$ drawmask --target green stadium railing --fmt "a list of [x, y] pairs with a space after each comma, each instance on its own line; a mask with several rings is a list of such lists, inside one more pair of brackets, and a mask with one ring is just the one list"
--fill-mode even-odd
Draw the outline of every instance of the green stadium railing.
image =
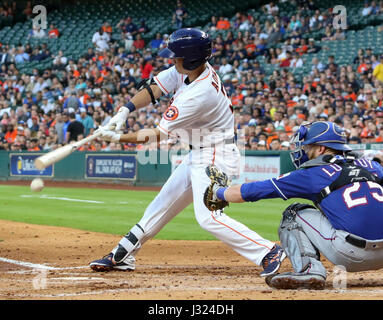
[[[161, 186], [166, 182], [172, 171], [172, 165], [171, 160], [173, 155], [180, 155], [187, 154], [188, 151], [167, 152], [163, 151], [139, 152], [80, 152], [76, 151], [64, 159], [55, 164], [52, 176], [48, 177], [43, 177], [43, 179], [57, 181], [85, 181], [129, 184], [137, 186]], [[86, 157], [90, 155], [112, 155], [114, 154], [135, 155], [137, 159], [137, 171], [136, 178], [132, 180], [109, 179], [105, 180], [101, 179], [88, 179], [85, 177], [86, 167]], [[10, 175], [11, 163], [10, 157], [12, 154], [31, 155], [35, 155], [44, 154], [44, 152], [15, 152], [2, 150], [0, 153], [0, 180], [4, 181], [11, 180], [30, 180], [36, 177], [36, 175]], [[294, 170], [290, 157], [289, 151], [245, 151], [243, 154], [247, 157], [267, 157], [274, 156], [279, 157], [280, 174]]]

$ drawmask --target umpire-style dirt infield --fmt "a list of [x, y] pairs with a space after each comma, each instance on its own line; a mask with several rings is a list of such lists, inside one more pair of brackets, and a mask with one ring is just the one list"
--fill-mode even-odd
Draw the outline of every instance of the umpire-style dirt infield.
[[[383, 299], [383, 270], [358, 273], [347, 273], [345, 278], [334, 272], [334, 266], [323, 260], [330, 273], [324, 291], [300, 290], [277, 290], [269, 288], [259, 275], [262, 268], [254, 265], [218, 241], [173, 241], [151, 240], [146, 243], [137, 257], [137, 266], [134, 272], [120, 272], [96, 273], [88, 268], [89, 262], [109, 252], [120, 239], [121, 236], [90, 232], [60, 227], [34, 225], [0, 220], [0, 299], [29, 300], [63, 299], [164, 300], [239, 300], [246, 299], [257, 300], [268, 299], [272, 300], [341, 299]], [[280, 271], [291, 271], [291, 265], [286, 259]]]

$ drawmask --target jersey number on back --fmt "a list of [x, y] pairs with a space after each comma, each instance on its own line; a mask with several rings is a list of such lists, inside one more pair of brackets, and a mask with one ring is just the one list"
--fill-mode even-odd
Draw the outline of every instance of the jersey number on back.
[[[366, 205], [368, 202], [366, 196], [353, 198], [352, 194], [358, 191], [360, 191], [359, 190], [361, 186], [359, 182], [357, 182], [346, 188], [343, 193], [343, 198], [349, 210], [350, 209], [354, 207], [362, 205]], [[370, 181], [367, 182], [369, 189], [378, 189], [378, 192], [374, 192], [370, 191], [370, 193], [374, 199], [375, 199], [380, 202], [383, 202], [383, 187], [377, 183]]]
[[227, 94], [225, 89], [221, 81], [221, 86], [220, 86], [221, 88], [219, 89], [219, 85], [218, 84], [219, 82], [218, 77], [215, 71], [213, 69], [212, 72], [212, 77], [213, 79], [212, 84], [217, 91], [217, 93], [218, 93], [220, 89], [221, 91], [224, 95], [226, 98], [227, 96]]
[[[215, 71], [213, 69], [212, 72], [212, 76], [213, 80], [212, 83], [218, 94], [220, 90], [227, 99], [228, 97], [228, 96], [224, 87], [221, 81], [221, 84], [220, 89], [218, 84], [219, 82], [218, 77]], [[230, 109], [233, 114], [233, 109], [231, 104], [230, 106]]]

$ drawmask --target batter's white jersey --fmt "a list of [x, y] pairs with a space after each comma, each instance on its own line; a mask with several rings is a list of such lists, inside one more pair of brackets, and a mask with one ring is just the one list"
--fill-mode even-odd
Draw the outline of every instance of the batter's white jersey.
[[154, 79], [157, 84], [165, 94], [174, 94], [167, 109], [164, 113], [158, 129], [165, 134], [178, 136], [183, 143], [190, 144], [197, 148], [201, 146], [209, 146], [221, 143], [225, 140], [234, 138], [234, 118], [230, 99], [228, 97], [221, 81], [212, 67], [207, 63], [206, 68], [200, 76], [192, 82], [188, 83], [187, 76], [179, 73], [174, 66], [166, 70], [159, 73]]
[[238, 253], [257, 264], [260, 265], [264, 256], [270, 251], [274, 244], [259, 235], [241, 223], [229, 217], [221, 211], [209, 212], [203, 201], [204, 192], [210, 184], [210, 180], [205, 171], [207, 165], [213, 164], [223, 171], [230, 177], [237, 175], [240, 161], [240, 155], [237, 147], [234, 143], [234, 118], [230, 101], [226, 94], [219, 78], [211, 66], [206, 63], [206, 68], [202, 74], [192, 82], [188, 83], [186, 76], [181, 74], [173, 67], [159, 73], [154, 80], [165, 94], [174, 94], [168, 107], [158, 127], [161, 132], [167, 135], [176, 135], [185, 143], [193, 145], [192, 151], [186, 156], [180, 165], [176, 168], [155, 198], [146, 209], [143, 217], [131, 231], [138, 240], [132, 243], [129, 237], [124, 237], [119, 244], [130, 254], [135, 255], [143, 243], [152, 238], [172, 219], [191, 203], [193, 203], [196, 220], [201, 227], [228, 245]]

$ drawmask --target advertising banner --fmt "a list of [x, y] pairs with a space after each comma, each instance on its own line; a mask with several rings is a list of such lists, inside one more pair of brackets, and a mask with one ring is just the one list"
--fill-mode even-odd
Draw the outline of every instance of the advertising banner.
[[43, 154], [27, 153], [12, 153], [8, 156], [10, 156], [10, 176], [18, 176], [23, 177], [21, 176], [27, 177], [34, 176], [49, 177], [53, 177], [54, 173], [54, 169], [53, 165], [48, 167], [43, 170], [39, 170], [35, 167], [34, 162], [36, 158]]
[[102, 155], [98, 154], [96, 155], [86, 154], [86, 168], [85, 179], [113, 179], [132, 180], [136, 180], [137, 170], [137, 162], [136, 155], [112, 154], [106, 155]]
[[243, 159], [244, 165], [241, 169], [241, 174], [239, 178], [232, 181], [235, 184], [240, 184], [253, 181], [257, 181], [269, 179], [276, 177], [280, 175], [280, 158], [277, 154], [277, 156], [248, 156]]
[[[257, 181], [269, 179], [280, 175], [280, 155], [272, 156], [246, 156], [242, 155], [240, 163], [241, 163], [240, 176], [239, 178], [232, 181], [232, 183], [237, 184], [253, 181]], [[180, 163], [181, 163], [185, 156], [186, 155], [174, 155], [171, 157], [172, 173]]]

